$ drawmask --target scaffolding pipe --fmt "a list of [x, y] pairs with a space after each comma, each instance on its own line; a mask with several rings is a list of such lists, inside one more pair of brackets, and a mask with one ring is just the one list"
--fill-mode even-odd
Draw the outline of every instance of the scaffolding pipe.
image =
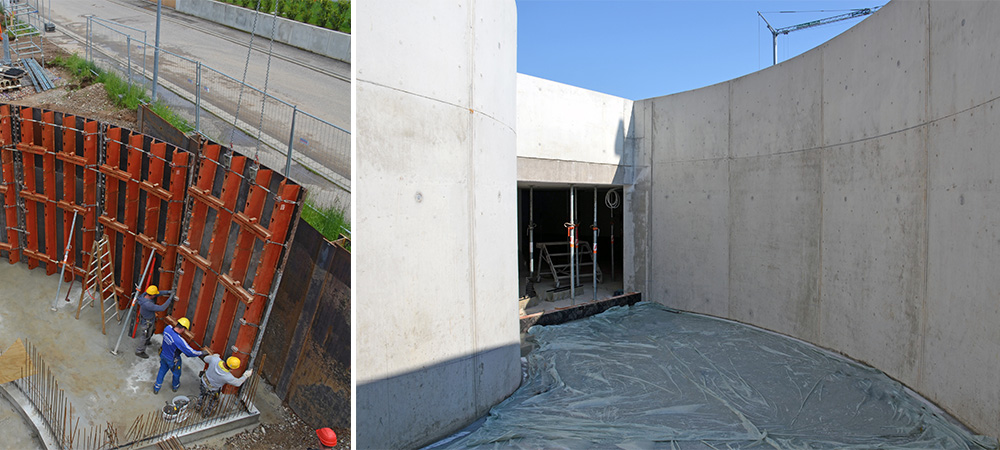
[[66, 249], [64, 253], [64, 257], [62, 263], [62, 268], [60, 274], [59, 282], [56, 295], [51, 308], [52, 311], [56, 311], [62, 284], [66, 268], [66, 263], [68, 259], [68, 255], [73, 241], [73, 233], [75, 230], [75, 223], [79, 212], [74, 210], [74, 213], [70, 229], [68, 241], [66, 245]]
[[592, 251], [592, 261], [593, 265], [592, 269], [593, 291], [593, 300], [597, 301], [597, 239], [598, 235], [597, 218], [597, 186], [594, 187], [593, 220], [592, 228], [593, 232]]
[[[124, 317], [126, 319], [123, 323], [123, 326], [118, 339], [114, 348], [110, 353], [114, 355], [118, 355], [118, 350], [126, 329], [128, 328], [128, 320], [131, 316], [131, 314], [134, 309], [135, 305], [140, 290], [138, 287], [133, 294], [133, 298], [128, 311]], [[139, 283], [142, 283], [146, 278], [152, 262], [155, 258], [155, 252], [151, 252], [145, 268], [140, 279]]]
[[529, 224], [528, 228], [529, 238], [529, 279], [534, 277], [534, 266], [535, 268], [534, 259], [534, 230], [535, 226], [533, 220], [533, 211], [534, 207], [533, 198], [533, 187], [529, 187]]
[[575, 187], [571, 186], [569, 194], [570, 202], [569, 208], [570, 216], [569, 234], [570, 244], [570, 272], [571, 300], [573, 305], [575, 305], [575, 291], [576, 283], [575, 276], [576, 250], [575, 246], [576, 242], [575, 217], [575, 203]]

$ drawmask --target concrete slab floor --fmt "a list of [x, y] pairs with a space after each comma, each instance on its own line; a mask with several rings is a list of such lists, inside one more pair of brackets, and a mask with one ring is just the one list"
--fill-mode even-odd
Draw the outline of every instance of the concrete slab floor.
[[[74, 414], [80, 418], [79, 425], [81, 430], [96, 424], [114, 423], [123, 434], [137, 417], [159, 409], [176, 395], [185, 395], [193, 398], [198, 396], [197, 373], [204, 367], [199, 358], [184, 358], [180, 389], [174, 394], [169, 386], [172, 375], [168, 373], [159, 394], [154, 394], [152, 388], [159, 365], [158, 351], [161, 335], [155, 335], [152, 344], [146, 351], [151, 357], [143, 360], [133, 354], [137, 341], [126, 336], [122, 340], [117, 357], [111, 353], [122, 327], [113, 320], [107, 324], [107, 335], [101, 335], [99, 307], [84, 307], [79, 320], [74, 319], [80, 294], [80, 282], [74, 283], [69, 304], [59, 299], [56, 313], [51, 310], [59, 280], [57, 275], [46, 276], [43, 266], [30, 271], [25, 264], [8, 264], [5, 259], [0, 262], [0, 345], [4, 350], [19, 338], [27, 339], [36, 348], [74, 408]], [[66, 293], [67, 283], [62, 284], [62, 293]]]

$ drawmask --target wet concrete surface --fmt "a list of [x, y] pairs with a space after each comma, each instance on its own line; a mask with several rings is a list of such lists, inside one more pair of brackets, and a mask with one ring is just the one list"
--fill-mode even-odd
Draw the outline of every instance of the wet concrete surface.
[[[117, 356], [110, 353], [118, 338], [122, 326], [113, 320], [107, 324], [107, 335], [101, 335], [100, 308], [84, 306], [78, 321], [75, 317], [80, 294], [80, 283], [74, 283], [69, 304], [59, 299], [56, 312], [50, 311], [59, 282], [58, 275], [46, 276], [43, 266], [30, 271], [25, 264], [9, 264], [4, 257], [0, 262], [0, 347], [6, 349], [18, 338], [26, 339], [36, 348], [74, 408], [81, 429], [97, 424], [114, 423], [122, 433], [126, 431], [137, 417], [159, 409], [178, 394], [195, 398], [199, 394], [197, 374], [204, 366], [200, 359], [184, 357], [180, 388], [176, 394], [170, 390], [171, 375], [169, 371], [159, 394], [154, 394], [152, 388], [159, 365], [158, 353], [161, 336], [155, 335], [151, 346], [146, 349], [149, 359], [141, 359], [134, 354], [137, 341], [126, 336], [122, 340]], [[67, 283], [62, 283], [62, 292], [66, 293]]]

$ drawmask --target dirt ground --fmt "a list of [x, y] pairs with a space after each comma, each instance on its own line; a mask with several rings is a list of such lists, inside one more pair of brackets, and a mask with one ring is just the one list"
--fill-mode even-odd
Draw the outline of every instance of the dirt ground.
[[[137, 112], [117, 107], [108, 97], [103, 84], [95, 83], [83, 86], [74, 83], [68, 72], [64, 68], [51, 66], [51, 61], [58, 56], [68, 56], [68, 53], [46, 40], [45, 67], [49, 72], [51, 80], [55, 88], [36, 94], [32, 86], [0, 94], [0, 102], [43, 108], [89, 118], [131, 129], [137, 129]], [[22, 83], [29, 84], [26, 76]]]
[[[102, 84], [95, 83], [83, 86], [74, 83], [66, 70], [51, 66], [50, 61], [57, 55], [69, 55], [54, 44], [46, 42], [45, 64], [55, 88], [41, 93], [35, 93], [33, 88], [28, 87], [0, 94], [0, 102], [41, 108], [68, 113], [131, 129], [137, 129], [137, 112], [117, 107], [110, 100]], [[263, 450], [320, 448], [314, 429], [304, 423], [286, 406], [275, 404], [270, 410], [277, 412], [270, 414], [261, 414], [259, 423], [256, 427], [204, 440], [194, 444], [189, 444], [185, 448], [193, 450]], [[338, 438], [337, 450], [350, 448], [350, 429], [334, 428]], [[278, 404], [277, 397], [272, 393], [268, 396], [258, 396], [258, 401], [265, 397]]]

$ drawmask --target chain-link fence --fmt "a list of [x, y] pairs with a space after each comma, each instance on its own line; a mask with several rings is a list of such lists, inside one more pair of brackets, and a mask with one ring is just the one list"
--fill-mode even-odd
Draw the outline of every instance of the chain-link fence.
[[[299, 109], [294, 105], [200, 62], [160, 48], [157, 97], [191, 124], [196, 131], [218, 142], [246, 151], [250, 149], [265, 164], [273, 168], [288, 167], [292, 160], [314, 173], [345, 189], [351, 177], [350, 150], [350, 132]], [[147, 91], [152, 91], [154, 45], [148, 44], [145, 31], [93, 16], [87, 16], [86, 57], [103, 69], [114, 72], [133, 83], [142, 85]]]

